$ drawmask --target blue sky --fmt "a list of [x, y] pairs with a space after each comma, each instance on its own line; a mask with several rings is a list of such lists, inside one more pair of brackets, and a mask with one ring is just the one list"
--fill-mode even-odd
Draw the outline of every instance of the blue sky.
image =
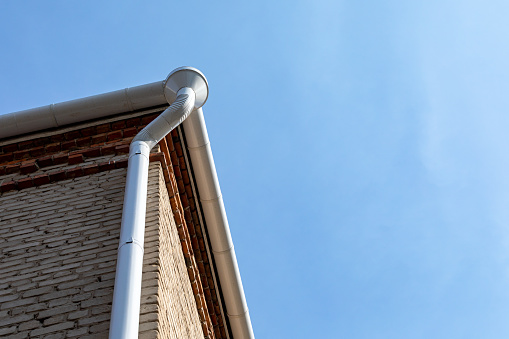
[[183, 2], [151, 1], [143, 5], [137, 1], [0, 1], [0, 114], [162, 80], [172, 69], [186, 64], [203, 70], [210, 83], [210, 95], [204, 109], [255, 333], [258, 338], [505, 338], [509, 337], [509, 188], [509, 94], [509, 38], [509, 1], [482, 1], [319, 1]]

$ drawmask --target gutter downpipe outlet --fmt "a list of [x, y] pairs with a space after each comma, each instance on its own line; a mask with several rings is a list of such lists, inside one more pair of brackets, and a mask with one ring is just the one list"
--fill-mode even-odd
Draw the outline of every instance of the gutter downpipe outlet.
[[153, 121], [141, 131], [136, 136], [131, 143], [129, 157], [118, 253], [109, 337], [113, 339], [133, 339], [138, 338], [143, 258], [149, 160], [150, 150], [164, 137], [186, 119], [192, 111], [201, 107], [208, 98], [208, 85], [206, 79], [200, 71], [190, 67], [181, 67], [171, 72], [164, 84], [165, 97], [171, 105]]

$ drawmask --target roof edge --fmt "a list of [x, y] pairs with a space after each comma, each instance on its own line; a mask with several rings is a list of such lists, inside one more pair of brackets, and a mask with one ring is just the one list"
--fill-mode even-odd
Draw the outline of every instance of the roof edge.
[[72, 124], [123, 113], [131, 112], [165, 104], [168, 104], [164, 91], [164, 80], [151, 83], [78, 99], [0, 115], [0, 139], [2, 139], [57, 127], [60, 127]]

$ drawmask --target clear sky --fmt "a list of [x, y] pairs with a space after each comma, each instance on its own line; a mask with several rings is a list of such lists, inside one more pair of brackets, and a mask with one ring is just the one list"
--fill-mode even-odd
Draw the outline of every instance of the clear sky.
[[509, 67], [509, 4], [507, 0], [346, 1], [209, 1], [205, 2], [135, 1], [27, 1], [1, 0], [0, 5], [0, 114], [162, 80], [175, 67], [187, 65], [201, 69], [210, 81], [210, 96], [204, 110], [255, 333], [258, 338], [509, 338], [509, 158]]

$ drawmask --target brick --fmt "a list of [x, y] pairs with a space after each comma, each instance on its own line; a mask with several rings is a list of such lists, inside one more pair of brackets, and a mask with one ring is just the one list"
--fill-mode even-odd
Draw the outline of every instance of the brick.
[[111, 313], [112, 306], [110, 305], [100, 305], [93, 308], [92, 309], [92, 315], [97, 315], [103, 313]]
[[2, 147], [2, 149], [4, 153], [8, 153], [13, 152], [18, 150], [18, 144], [9, 144], [11, 145], [6, 145]]
[[123, 130], [123, 137], [126, 138], [133, 137], [137, 135], [138, 133], [138, 131], [136, 127], [131, 127], [133, 128], [127, 128]]
[[115, 161], [115, 166], [117, 169], [122, 168], [127, 168], [128, 164], [128, 159], [123, 159]]
[[2, 184], [0, 186], [0, 190], [1, 192], [5, 192], [9, 191], [14, 190], [18, 187], [17, 186], [16, 182], [11, 180], [12, 181], [2, 182]]
[[42, 319], [50, 317], [55, 315], [73, 312], [73, 311], [77, 310], [78, 306], [77, 304], [69, 304], [71, 305], [66, 305], [58, 307], [51, 308], [47, 310], [39, 312], [37, 316], [37, 319]]
[[78, 177], [83, 176], [84, 173], [82, 168], [81, 167], [78, 167], [74, 168], [67, 170], [66, 175], [67, 173], [67, 178], [74, 178]]
[[87, 309], [83, 310], [81, 310], [70, 313], [69, 312], [68, 319], [69, 320], [73, 320], [81, 318], [87, 317], [89, 313], [89, 310]]
[[153, 330], [157, 330], [158, 326], [158, 322], [149, 322], [147, 323], [140, 323], [139, 327], [139, 331], [142, 332]]
[[72, 337], [81, 337], [85, 334], [88, 334], [89, 332], [89, 328], [87, 327], [80, 327], [80, 328], [67, 331], [67, 337], [71, 338]]
[[53, 181], [58, 181], [65, 180], [67, 177], [66, 171], [64, 170], [58, 170], [60, 171], [50, 172], [49, 175], [50, 181], [55, 182]]
[[104, 332], [109, 330], [109, 327], [110, 323], [108, 322], [104, 322], [106, 323], [103, 323], [91, 326], [90, 328], [90, 332], [93, 333], [97, 333]]
[[76, 148], [76, 141], [74, 140], [69, 140], [71, 141], [62, 142], [61, 145], [62, 150], [71, 150]]
[[0, 163], [3, 163], [11, 161], [14, 159], [14, 154], [12, 153], [7, 153], [5, 154], [1, 154], [0, 157]]
[[[79, 292], [80, 292], [80, 290], [75, 288], [80, 288], [85, 285], [88, 284], [92, 283], [96, 280], [92, 278], [88, 278], [90, 279], [84, 279], [76, 280], [64, 283], [58, 285], [57, 288], [59, 291], [60, 289], [63, 294], [63, 295], [75, 294]], [[66, 291], [75, 291], [75, 293], [70, 293]]]
[[60, 141], [57, 143], [53, 143], [45, 146], [45, 149], [46, 153], [53, 153], [60, 152], [62, 150]]
[[53, 164], [53, 160], [52, 156], [45, 156], [40, 158], [36, 161], [39, 168], [50, 166], [54, 165]]
[[38, 157], [42, 156], [45, 152], [45, 150], [44, 146], [41, 146], [33, 148], [30, 151], [30, 156], [33, 157]]
[[77, 294], [81, 291], [77, 288], [70, 288], [68, 287], [73, 287], [81, 285], [79, 283], [75, 283], [74, 286], [69, 286], [65, 288], [57, 288], [61, 290], [47, 294], [42, 295], [39, 297], [39, 301], [46, 301], [63, 297], [70, 295]]
[[82, 301], [85, 300], [90, 299], [92, 295], [91, 293], [85, 293], [81, 294], [75, 295], [71, 297], [71, 301], [76, 302]]
[[[70, 281], [74, 280], [78, 278], [78, 275], [76, 274], [74, 275], [70, 275], [63, 277], [58, 278], [50, 279], [40, 282], [39, 286], [46, 286], [50, 287], [50, 291], [53, 290], [53, 286], [47, 286], [49, 285], [53, 285], [68, 281]], [[56, 266], [57, 268], [61, 266]]]
[[113, 295], [108, 295], [106, 296], [94, 298], [87, 300], [81, 302], [82, 309], [83, 308], [99, 305], [105, 305], [111, 303]]
[[62, 339], [66, 337], [65, 333], [61, 333], [63, 332], [59, 333], [56, 333], [45, 336], [44, 339]]
[[83, 291], [87, 292], [92, 291], [106, 287], [111, 287], [113, 281], [104, 281], [100, 282], [89, 284], [83, 288]]
[[111, 155], [115, 154], [115, 150], [116, 146], [114, 145], [106, 145], [101, 147], [101, 155]]
[[74, 326], [74, 322], [65, 322], [63, 323], [62, 323], [47, 327], [36, 329], [30, 332], [30, 335], [33, 336], [43, 335], [48, 333], [61, 331], [75, 327]]
[[33, 147], [34, 142], [32, 141], [34, 140], [26, 140], [28, 141], [23, 141], [18, 143], [18, 149], [21, 150], [25, 150]]
[[111, 288], [102, 289], [94, 291], [94, 297], [98, 298], [101, 297], [106, 296], [111, 298], [112, 295], [113, 297], [113, 287]]
[[53, 156], [53, 164], [56, 165], [60, 164], [64, 164], [68, 162], [68, 155], [66, 154], [58, 154]]
[[101, 154], [100, 149], [99, 147], [96, 147], [88, 149], [82, 151], [83, 156], [90, 158], [91, 157], [99, 157]]
[[151, 339], [160, 338], [159, 332], [155, 330], [152, 330], [150, 331], [139, 333], [138, 339]]
[[5, 335], [15, 333], [17, 329], [17, 326], [10, 326], [12, 327], [2, 328], [0, 330], [0, 335], [4, 336]]
[[33, 315], [25, 314], [23, 314], [18, 316], [1, 319], [0, 320], [0, 327], [9, 325], [16, 324], [23, 322], [28, 321], [33, 319]]
[[61, 323], [65, 321], [67, 316], [66, 314], [59, 314], [54, 316], [38, 319], [39, 320], [43, 320], [43, 326], [48, 326]]
[[50, 178], [49, 175], [45, 174], [41, 174], [41, 175], [34, 176], [33, 179], [34, 186], [38, 186], [42, 185], [47, 184], [50, 182]]
[[42, 325], [40, 321], [36, 320], [31, 320], [29, 321], [20, 323], [18, 330], [21, 331], [30, 330], [41, 327]]
[[7, 294], [9, 295], [0, 296], [0, 303], [1, 303], [14, 300], [18, 298], [19, 296], [15, 294]]
[[92, 164], [90, 165], [84, 166], [82, 167], [84, 175], [89, 175], [94, 174], [99, 172], [99, 166], [96, 164]]
[[45, 303], [40, 303], [36, 304], [28, 305], [27, 312], [32, 312], [42, 310], [47, 308], [47, 304]]
[[104, 162], [99, 164], [99, 170], [100, 172], [105, 171], [111, 170], [115, 169], [115, 163], [113, 162]]
[[48, 137], [44, 137], [36, 139], [33, 141], [33, 145], [34, 147], [43, 146], [49, 143], [50, 142], [50, 138]]
[[96, 127], [94, 126], [86, 128], [80, 130], [82, 136], [86, 137], [95, 135], [96, 134]]
[[111, 124], [111, 128], [113, 131], [118, 130], [125, 128], [125, 121], [121, 120], [122, 121], [112, 122]]
[[105, 123], [107, 124], [104, 124], [96, 126], [96, 132], [97, 134], [106, 133], [110, 131], [111, 129], [111, 127], [109, 123]]
[[[125, 175], [125, 170], [113, 170], [88, 177], [82, 177], [75, 180], [65, 180], [49, 187], [43, 187], [23, 196], [23, 207], [17, 207], [15, 203], [0, 198], [0, 206], [18, 209], [20, 216], [13, 218], [12, 225], [17, 225], [6, 233], [0, 228], [0, 239], [6, 234], [17, 233], [14, 238], [22, 236], [37, 227], [33, 234], [38, 240], [38, 245], [34, 245], [32, 259], [23, 256], [28, 247], [14, 251], [22, 261], [8, 267], [38, 262], [38, 266], [23, 268], [28, 272], [35, 272], [33, 276], [23, 275], [17, 281], [23, 286], [31, 286], [20, 293], [24, 293], [36, 288], [54, 286], [57, 291], [31, 297], [31, 303], [15, 307], [15, 312], [26, 312], [30, 306], [33, 313], [42, 313], [41, 321], [48, 327], [71, 321], [75, 324], [72, 328], [42, 334], [22, 332], [24, 336], [41, 337], [68, 334], [80, 330], [74, 337], [91, 338], [107, 337], [107, 327], [110, 315], [116, 259], [117, 238], [119, 233]], [[180, 312], [180, 306], [196, 304], [191, 287], [185, 283], [188, 278], [186, 265], [197, 265], [192, 257], [185, 262], [179, 248], [180, 244], [171, 215], [171, 208], [163, 179], [160, 164], [150, 164], [149, 176], [148, 205], [143, 285], [149, 287], [143, 291], [142, 306], [143, 321], [155, 324], [153, 329], [142, 324], [142, 328], [148, 328], [141, 334], [157, 330], [157, 313], [173, 315], [161, 323], [161, 337], [171, 336], [165, 332], [169, 326], [180, 324], [194, 327], [192, 332], [201, 333], [201, 322], [212, 322], [204, 309], [200, 314], [195, 310]], [[59, 308], [71, 306], [78, 305], [75, 310], [51, 315], [46, 311], [58, 312]], [[54, 197], [41, 201], [40, 193], [54, 191]], [[171, 231], [172, 235], [159, 241], [159, 230]], [[65, 240], [69, 241], [57, 248], [46, 248], [45, 246], [59, 243]], [[30, 215], [37, 215], [37, 221], [27, 226]], [[78, 278], [59, 283], [62, 279], [78, 274]], [[160, 253], [171, 253], [171, 264]], [[0, 288], [7, 288], [3, 283], [7, 278], [0, 277]], [[153, 275], [162, 269], [160, 278], [156, 280]], [[196, 286], [197, 293], [203, 293], [201, 286]], [[208, 305], [208, 301], [200, 299], [203, 306]], [[185, 210], [181, 210], [182, 215], [189, 217]], [[38, 260], [33, 260], [33, 256], [39, 254]], [[87, 266], [76, 267], [79, 262]], [[174, 300], [177, 306], [170, 306]], [[91, 292], [84, 292], [85, 287]], [[210, 303], [212, 311], [216, 310]], [[19, 301], [13, 300], [6, 303]], [[0, 307], [5, 307], [3, 302]]]
[[92, 138], [90, 137], [84, 137], [76, 140], [76, 144], [78, 147], [82, 147], [91, 145]]
[[106, 134], [98, 134], [100, 135], [96, 135], [92, 136], [91, 144], [94, 145], [103, 143], [107, 141], [107, 137]]
[[65, 140], [64, 135], [65, 134], [58, 134], [51, 136], [51, 141], [54, 142], [60, 142]]
[[79, 130], [74, 130], [76, 131], [72, 131], [64, 133], [64, 136], [65, 140], [71, 140], [76, 139], [81, 137], [81, 134]]
[[108, 321], [110, 319], [111, 315], [109, 314], [101, 314], [103, 315], [99, 315], [91, 317], [79, 319], [78, 322], [79, 326], [85, 325], [96, 324], [104, 321]]
[[73, 165], [77, 164], [82, 163], [84, 162], [84, 158], [82, 154], [72, 154], [74, 155], [69, 155], [68, 159], [68, 163], [69, 165]]
[[128, 154], [130, 146], [128, 145], [120, 145], [115, 147], [115, 153], [118, 154]]
[[126, 120], [126, 127], [135, 127], [141, 125], [141, 118], [137, 117], [133, 118]]
[[5, 168], [5, 172], [6, 174], [10, 174], [14, 173], [19, 172], [19, 169], [20, 165], [18, 164], [13, 164], [11, 165], [7, 165]]
[[33, 179], [30, 177], [26, 178], [24, 178], [17, 181], [17, 185], [18, 189], [23, 189], [33, 187]]
[[150, 115], [142, 117], [141, 122], [142, 125], [147, 125], [151, 122], [157, 118], [158, 114], [153, 114], [151, 115]]
[[39, 295], [48, 293], [53, 291], [53, 286], [48, 286], [44, 287], [35, 289], [32, 289], [28, 291], [23, 294], [23, 298], [27, 298], [33, 296], [37, 296]]
[[21, 150], [23, 151], [19, 151], [13, 152], [15, 160], [27, 158], [30, 156], [30, 151], [28, 150]]

